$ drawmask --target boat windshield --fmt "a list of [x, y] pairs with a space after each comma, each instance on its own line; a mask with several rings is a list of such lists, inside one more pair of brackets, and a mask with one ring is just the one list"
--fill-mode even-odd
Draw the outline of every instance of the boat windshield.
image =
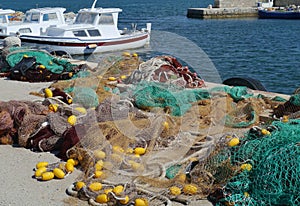
[[94, 20], [97, 15], [96, 13], [78, 13], [77, 17], [76, 17], [74, 25], [75, 24], [93, 24]]
[[8, 23], [6, 17], [6, 15], [0, 15], [0, 23]]
[[33, 14], [29, 13], [27, 14], [26, 15], [24, 21], [25, 22], [38, 22], [39, 20], [40, 14], [38, 13], [31, 13]]

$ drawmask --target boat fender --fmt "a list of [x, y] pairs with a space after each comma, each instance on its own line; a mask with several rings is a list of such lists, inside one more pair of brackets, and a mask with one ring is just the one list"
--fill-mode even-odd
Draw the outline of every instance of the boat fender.
[[97, 44], [90, 44], [86, 47], [89, 49], [95, 49], [97, 46]]
[[223, 80], [223, 84], [230, 86], [245, 86], [249, 88], [254, 90], [267, 91], [266, 89], [259, 80], [254, 79], [249, 77], [234, 77], [232, 78], [226, 79], [224, 82]]

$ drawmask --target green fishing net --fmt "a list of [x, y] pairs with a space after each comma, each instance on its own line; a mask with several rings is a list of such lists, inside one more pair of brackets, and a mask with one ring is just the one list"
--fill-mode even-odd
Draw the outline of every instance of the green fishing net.
[[227, 183], [223, 189], [225, 197], [219, 201], [217, 205], [221, 205], [231, 203], [235, 205], [296, 205], [300, 205], [300, 163], [300, 120], [291, 120], [286, 123], [277, 121], [267, 128], [271, 134], [264, 134], [261, 129], [253, 128], [249, 131], [241, 141], [240, 145], [232, 148], [230, 160], [233, 166], [239, 166], [244, 163], [252, 164], [252, 169], [240, 171], [232, 178]]
[[289, 100], [292, 104], [296, 106], [300, 106], [300, 94], [295, 94], [291, 96]]
[[54, 57], [48, 53], [40, 50], [33, 50], [27, 49], [23, 50], [19, 49], [8, 54], [6, 58], [7, 63], [12, 67], [13, 67], [21, 61], [24, 57], [25, 56], [31, 57], [35, 57], [36, 59], [36, 63], [40, 65], [44, 65], [46, 69], [52, 72], [53, 73], [60, 74], [63, 72], [69, 72], [73, 71], [73, 67], [76, 66], [72, 64], [67, 60], [63, 59]]
[[77, 104], [79, 104], [86, 108], [98, 107], [99, 103], [98, 97], [94, 89], [87, 87], [71, 87], [64, 90], [64, 91], [68, 93], [74, 93], [73, 98], [73, 102]]
[[184, 89], [169, 85], [159, 83], [149, 82], [142, 82], [133, 89], [134, 91], [133, 97], [135, 101], [136, 107], [144, 109], [148, 109], [156, 107], [166, 108], [170, 109], [172, 115], [177, 116], [181, 116], [187, 112], [190, 108], [192, 106], [191, 103], [196, 101], [210, 98], [210, 95], [207, 89]]
[[253, 97], [253, 94], [251, 93], [249, 93], [248, 88], [244, 86], [237, 86], [233, 87], [225, 86], [223, 87], [216, 87], [212, 89], [211, 88], [211, 92], [216, 92], [221, 91], [225, 92], [231, 96], [232, 97], [234, 101], [239, 101], [243, 99]]

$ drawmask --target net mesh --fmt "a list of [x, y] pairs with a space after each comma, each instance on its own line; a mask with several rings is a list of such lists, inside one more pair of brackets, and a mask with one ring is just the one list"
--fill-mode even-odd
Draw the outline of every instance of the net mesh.
[[299, 120], [292, 120], [287, 123], [277, 121], [267, 128], [271, 132], [268, 135], [262, 134], [262, 130], [254, 128], [247, 132], [240, 145], [232, 150], [230, 156], [231, 164], [238, 166], [244, 163], [248, 163], [252, 165], [252, 170], [237, 171], [234, 177], [229, 180], [223, 189], [224, 198], [219, 201], [218, 205], [231, 202], [237, 205], [299, 205], [299, 192], [297, 188], [299, 187], [299, 154], [300, 150], [298, 145], [300, 134]]

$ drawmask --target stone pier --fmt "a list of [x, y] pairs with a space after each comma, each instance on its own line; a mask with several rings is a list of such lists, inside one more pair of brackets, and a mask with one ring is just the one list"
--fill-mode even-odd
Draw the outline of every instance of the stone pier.
[[206, 8], [189, 8], [187, 12], [187, 17], [190, 18], [200, 18], [204, 19], [221, 18], [235, 18], [254, 17], [258, 17], [257, 7], [259, 2], [263, 3], [268, 4], [270, 5], [270, 1], [275, 7], [282, 7], [290, 5], [300, 5], [300, 0], [214, 0], [214, 5], [210, 5]]
[[189, 8], [187, 13], [187, 17], [190, 18], [200, 18], [204, 19], [223, 18], [237, 18], [254, 17], [258, 17], [257, 7], [236, 7], [234, 8]]
[[216, 18], [235, 18], [252, 17], [256, 17], [258, 16], [257, 7], [257, 2], [260, 1], [269, 1], [267, 0], [214, 0], [214, 5], [210, 5], [206, 8], [189, 8], [187, 13], [187, 17], [190, 18], [201, 18], [205, 19]]

